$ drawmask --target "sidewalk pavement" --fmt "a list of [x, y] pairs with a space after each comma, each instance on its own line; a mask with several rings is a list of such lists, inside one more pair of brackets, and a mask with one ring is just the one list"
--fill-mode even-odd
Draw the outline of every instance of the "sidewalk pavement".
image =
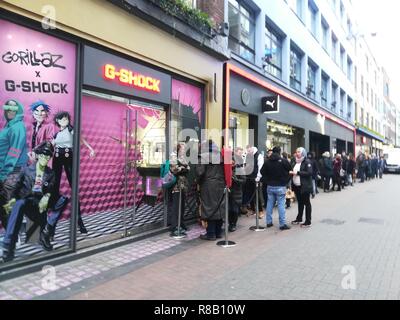
[[[217, 246], [215, 242], [197, 239], [204, 229], [197, 225], [191, 227], [187, 239], [175, 240], [164, 234], [127, 245], [55, 267], [57, 285], [53, 288], [43, 287], [44, 275], [38, 272], [0, 283], [0, 299], [189, 299], [400, 299], [400, 219], [398, 215], [400, 203], [397, 199], [397, 188], [400, 176], [386, 174], [383, 179], [356, 185], [340, 192], [320, 193], [313, 201], [313, 226], [305, 229], [297, 225], [286, 231], [279, 231], [277, 212], [274, 211], [274, 226], [262, 232], [249, 231], [249, 227], [255, 224], [255, 216], [240, 218], [238, 231], [229, 234], [229, 238], [237, 243], [237, 247], [225, 248]], [[297, 202], [287, 212], [287, 222], [293, 221], [297, 214]]]

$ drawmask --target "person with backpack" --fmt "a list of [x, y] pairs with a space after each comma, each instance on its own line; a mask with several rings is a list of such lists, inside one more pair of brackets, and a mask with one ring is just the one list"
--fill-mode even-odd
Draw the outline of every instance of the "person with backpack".
[[[185, 156], [185, 145], [180, 143], [176, 147], [176, 152], [171, 153], [169, 162], [165, 166], [169, 166], [169, 172], [164, 173], [164, 188], [167, 188], [169, 198], [168, 209], [168, 215], [170, 219], [170, 236], [184, 235], [186, 234], [187, 228], [184, 223], [183, 219], [183, 215], [185, 211], [185, 196], [188, 189], [188, 182], [187, 178], [190, 168]], [[181, 223], [180, 230], [178, 230], [179, 206], [180, 191], [181, 193]], [[166, 167], [162, 171], [168, 170]]]

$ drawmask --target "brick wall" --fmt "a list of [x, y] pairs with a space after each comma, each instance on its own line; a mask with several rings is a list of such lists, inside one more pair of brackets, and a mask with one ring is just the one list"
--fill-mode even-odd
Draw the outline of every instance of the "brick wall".
[[197, 0], [197, 5], [198, 9], [208, 14], [210, 17], [215, 23], [217, 25], [223, 22], [224, 22], [224, 0]]

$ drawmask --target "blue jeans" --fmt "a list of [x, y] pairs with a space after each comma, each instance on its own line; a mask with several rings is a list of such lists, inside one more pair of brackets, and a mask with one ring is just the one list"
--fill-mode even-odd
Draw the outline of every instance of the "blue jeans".
[[272, 216], [273, 208], [276, 202], [277, 202], [278, 207], [279, 219], [279, 223], [280, 227], [284, 226], [286, 224], [285, 217], [285, 202], [286, 186], [278, 186], [276, 187], [272, 186], [268, 186], [266, 191], [268, 196], [267, 207], [266, 206], [267, 215], [266, 220], [267, 224], [272, 224]]

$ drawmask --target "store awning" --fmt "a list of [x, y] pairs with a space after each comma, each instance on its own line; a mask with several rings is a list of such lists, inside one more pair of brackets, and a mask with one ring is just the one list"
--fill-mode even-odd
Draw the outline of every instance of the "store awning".
[[356, 130], [357, 134], [365, 135], [369, 137], [379, 141], [381, 142], [385, 142], [385, 139], [370, 131], [366, 129], [359, 127]]

